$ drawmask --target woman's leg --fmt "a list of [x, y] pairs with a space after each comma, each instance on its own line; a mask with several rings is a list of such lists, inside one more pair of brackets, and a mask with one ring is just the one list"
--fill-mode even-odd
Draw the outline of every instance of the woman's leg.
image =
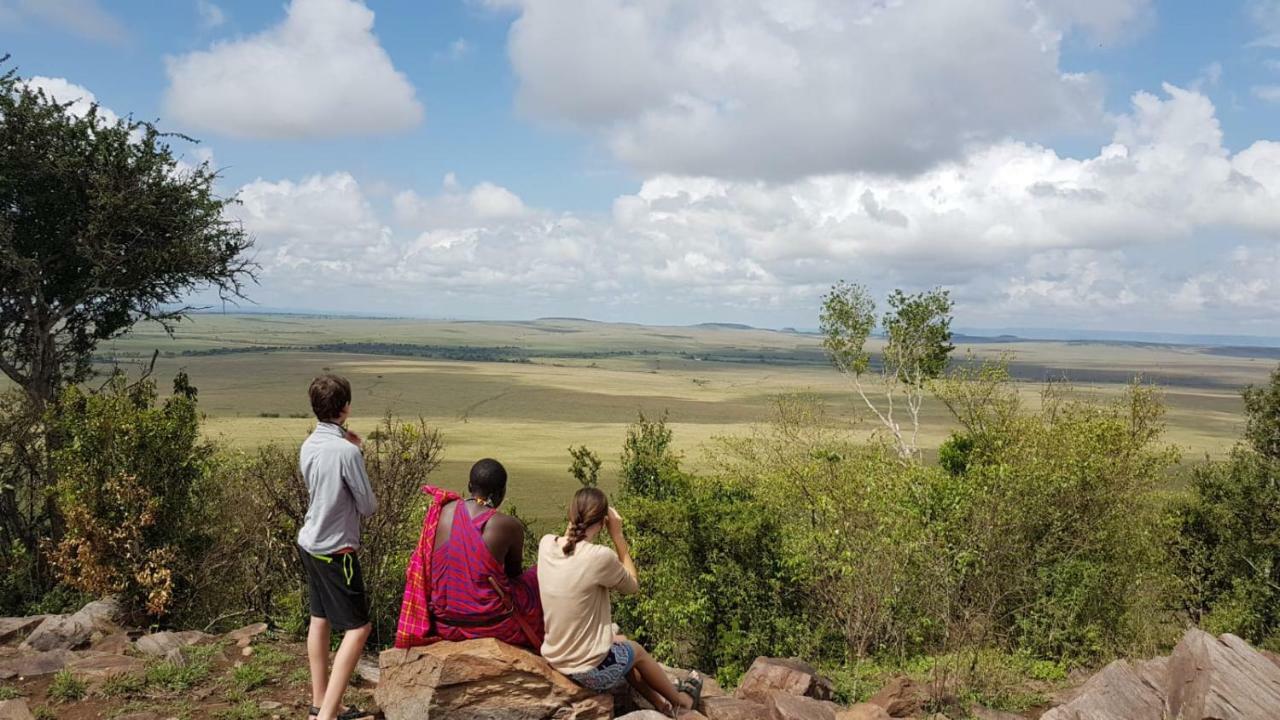
[[637, 669], [633, 667], [628, 673], [627, 678], [628, 683], [656, 710], [665, 715], [670, 715], [671, 711], [671, 703], [646, 683], [643, 680]]
[[[628, 642], [635, 654], [636, 661], [627, 680], [632, 681], [632, 675], [638, 676], [639, 682], [665, 699], [673, 706], [681, 710], [688, 710], [693, 709], [693, 699], [687, 694], [678, 691], [658, 662], [654, 660], [643, 646], [620, 635], [617, 640]], [[641, 690], [648, 700], [648, 694]]]

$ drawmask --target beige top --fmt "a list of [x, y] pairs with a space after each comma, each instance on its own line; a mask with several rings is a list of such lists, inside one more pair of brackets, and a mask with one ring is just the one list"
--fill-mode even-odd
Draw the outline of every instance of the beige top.
[[628, 573], [614, 551], [596, 544], [579, 541], [572, 556], [565, 556], [555, 535], [545, 535], [539, 543], [537, 570], [545, 627], [545, 636], [541, 651], [544, 658], [557, 670], [567, 675], [585, 672], [596, 668], [605, 658], [613, 641], [613, 635], [609, 591], [616, 590], [624, 594], [632, 594], [638, 591], [638, 584]]

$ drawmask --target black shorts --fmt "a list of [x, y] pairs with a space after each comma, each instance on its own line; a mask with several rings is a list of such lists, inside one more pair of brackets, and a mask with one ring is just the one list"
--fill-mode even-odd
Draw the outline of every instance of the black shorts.
[[307, 580], [310, 616], [328, 619], [332, 629], [343, 631], [359, 628], [369, 623], [369, 610], [360, 563], [355, 553], [328, 555], [313, 555], [298, 547]]

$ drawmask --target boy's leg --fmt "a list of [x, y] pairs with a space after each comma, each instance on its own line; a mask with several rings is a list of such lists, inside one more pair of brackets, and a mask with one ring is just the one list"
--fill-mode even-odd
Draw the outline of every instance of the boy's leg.
[[312, 616], [307, 637], [307, 647], [312, 686], [312, 705], [320, 707], [325, 697], [328, 684], [328, 660], [330, 644], [330, 625], [328, 619]]
[[341, 708], [341, 703], [351, 677], [362, 654], [366, 642], [371, 632], [371, 624], [366, 624], [361, 627], [347, 631], [334, 658], [332, 671], [322, 702], [317, 704], [321, 709], [316, 720], [335, 720]]

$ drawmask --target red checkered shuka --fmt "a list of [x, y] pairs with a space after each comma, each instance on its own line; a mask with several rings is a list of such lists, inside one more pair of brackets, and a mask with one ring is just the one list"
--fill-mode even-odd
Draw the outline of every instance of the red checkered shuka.
[[439, 639], [435, 634], [429, 606], [432, 573], [431, 568], [434, 544], [442, 509], [446, 504], [461, 499], [458, 494], [431, 486], [423, 486], [422, 492], [432, 497], [432, 503], [426, 514], [418, 544], [410, 559], [406, 572], [406, 581], [394, 646], [402, 649], [429, 644]]

